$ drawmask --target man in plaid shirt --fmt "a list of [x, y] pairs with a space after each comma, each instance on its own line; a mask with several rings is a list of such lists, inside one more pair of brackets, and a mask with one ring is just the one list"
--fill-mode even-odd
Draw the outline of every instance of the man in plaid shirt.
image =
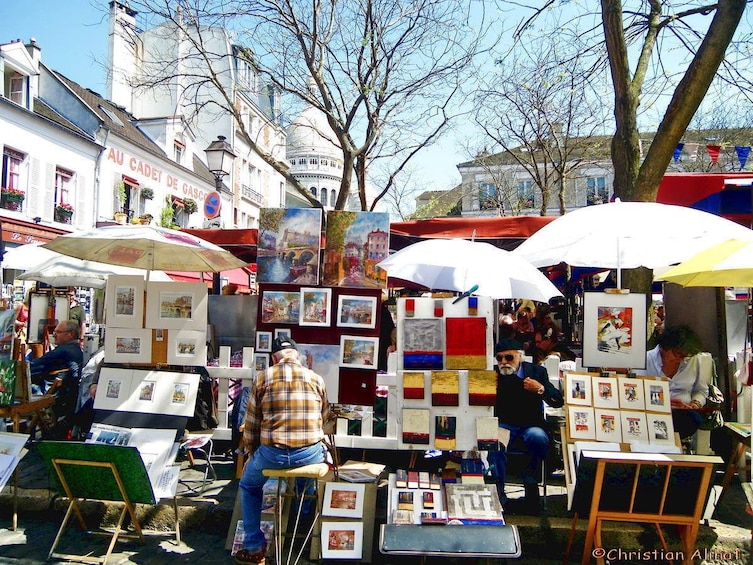
[[266, 547], [264, 535], [260, 529], [261, 509], [264, 483], [268, 479], [261, 474], [264, 469], [283, 469], [324, 462], [325, 456], [323, 424], [329, 419], [329, 408], [324, 381], [319, 375], [301, 365], [295, 342], [290, 338], [275, 338], [272, 347], [273, 366], [257, 374], [249, 397], [243, 433], [245, 448], [253, 452], [246, 464], [239, 484], [244, 532], [243, 548], [235, 554], [235, 561], [241, 565], [262, 563], [265, 559]]

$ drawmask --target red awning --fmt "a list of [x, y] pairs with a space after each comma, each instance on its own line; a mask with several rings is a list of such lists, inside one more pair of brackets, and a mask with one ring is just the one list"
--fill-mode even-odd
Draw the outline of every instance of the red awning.
[[[220, 272], [221, 279], [227, 279], [228, 282], [238, 285], [239, 289], [249, 289], [249, 274], [255, 270], [250, 267], [242, 267], [236, 269]], [[183, 282], [202, 282], [202, 274], [204, 282], [211, 286], [213, 282], [213, 272], [204, 273], [195, 272], [165, 271], [173, 280]]]

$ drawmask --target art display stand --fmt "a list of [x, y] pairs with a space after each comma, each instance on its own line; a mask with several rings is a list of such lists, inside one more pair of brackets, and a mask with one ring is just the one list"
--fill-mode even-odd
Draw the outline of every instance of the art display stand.
[[[38, 449], [59, 482], [60, 493], [69, 500], [67, 511], [48, 555], [48, 560], [54, 558], [87, 563], [106, 563], [119, 538], [137, 539], [143, 544], [145, 540], [135, 509], [135, 504], [158, 504], [143, 462], [138, 450], [134, 447], [101, 444], [43, 441], [38, 444]], [[95, 557], [88, 554], [62, 554], [55, 551], [72, 516], [75, 515], [83, 531], [89, 531], [79, 507], [79, 502], [84, 499], [122, 502], [124, 506], [113, 532], [105, 531], [93, 532], [110, 537], [105, 556]], [[175, 523], [174, 531], [176, 543], [180, 543], [180, 537], [177, 502], [176, 497], [171, 497]], [[128, 516], [136, 534], [125, 534], [123, 526]]]
[[[691, 564], [701, 518], [708, 495], [714, 465], [723, 463], [721, 457], [649, 454], [592, 451], [583, 451], [578, 465], [573, 506], [574, 512], [570, 535], [562, 562], [567, 562], [580, 516], [589, 516], [581, 564], [586, 565], [591, 561], [593, 547], [603, 547], [602, 528], [604, 521], [631, 522], [654, 524], [664, 552], [670, 552], [661, 525], [673, 525], [678, 527], [685, 563]], [[597, 563], [604, 564], [603, 556]]]

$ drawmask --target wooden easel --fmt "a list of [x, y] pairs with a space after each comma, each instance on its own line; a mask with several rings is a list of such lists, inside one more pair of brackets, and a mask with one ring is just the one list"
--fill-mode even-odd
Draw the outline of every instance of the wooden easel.
[[[42, 441], [38, 445], [38, 450], [53, 470], [69, 503], [67, 511], [48, 555], [48, 560], [54, 558], [86, 563], [106, 563], [114, 548], [118, 538], [137, 539], [143, 544], [145, 540], [135, 509], [135, 503], [157, 504], [146, 469], [139, 453], [135, 447], [71, 442]], [[92, 533], [110, 537], [106, 553], [102, 556], [61, 554], [55, 552], [71, 517], [75, 515], [82, 529], [89, 532], [77, 502], [82, 499], [124, 502], [124, 507], [113, 531], [97, 531]], [[175, 525], [174, 531], [176, 543], [180, 543], [180, 533], [178, 515], [177, 499], [172, 497]], [[123, 525], [128, 515], [137, 534], [124, 534]]]
[[[723, 463], [720, 457], [584, 451], [579, 462], [574, 503], [574, 514], [569, 537], [562, 563], [567, 564], [580, 514], [588, 514], [588, 522], [581, 564], [586, 565], [591, 561], [593, 547], [603, 547], [602, 527], [603, 521], [632, 522], [654, 524], [664, 551], [670, 552], [660, 525], [678, 525], [685, 563], [691, 564], [701, 517], [707, 498], [714, 465]], [[604, 557], [597, 559], [597, 563], [604, 564]]]

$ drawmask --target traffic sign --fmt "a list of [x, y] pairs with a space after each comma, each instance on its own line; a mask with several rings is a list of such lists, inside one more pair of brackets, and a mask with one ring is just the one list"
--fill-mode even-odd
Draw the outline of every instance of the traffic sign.
[[207, 194], [204, 203], [204, 214], [206, 218], [214, 218], [219, 216], [221, 207], [221, 196], [218, 191], [214, 191]]

